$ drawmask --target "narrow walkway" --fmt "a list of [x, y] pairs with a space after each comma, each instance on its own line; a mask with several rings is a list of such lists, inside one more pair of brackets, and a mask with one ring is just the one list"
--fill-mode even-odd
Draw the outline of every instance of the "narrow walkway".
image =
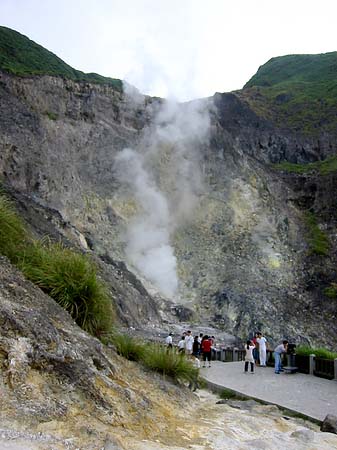
[[328, 380], [313, 376], [298, 373], [292, 374], [287, 373], [275, 374], [273, 368], [269, 367], [262, 368], [257, 366], [254, 374], [248, 373], [244, 373], [244, 363], [240, 362], [226, 363], [218, 361], [212, 361], [212, 368], [201, 368], [201, 376], [210, 383], [212, 387], [216, 389], [227, 388], [241, 394], [283, 407], [322, 422], [327, 414], [332, 414], [337, 416], [337, 382], [332, 380]]

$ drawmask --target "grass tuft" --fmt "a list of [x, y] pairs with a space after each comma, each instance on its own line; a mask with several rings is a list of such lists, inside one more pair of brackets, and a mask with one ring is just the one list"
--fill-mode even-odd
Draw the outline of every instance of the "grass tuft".
[[187, 359], [185, 355], [177, 352], [173, 349], [168, 351], [166, 346], [160, 344], [140, 342], [137, 339], [126, 334], [112, 334], [111, 342], [115, 345], [117, 353], [130, 360], [140, 362], [146, 367], [165, 376], [167, 376], [177, 381], [189, 381], [194, 380], [198, 375], [198, 369], [194, 367], [191, 361]]
[[124, 357], [129, 360], [134, 361], [139, 361], [143, 360], [145, 353], [145, 344], [126, 334], [116, 334], [118, 333], [112, 335], [112, 342], [115, 346], [118, 354]]
[[97, 278], [97, 269], [94, 263], [89, 257], [66, 248], [62, 245], [53, 243], [46, 239], [39, 241], [34, 241], [28, 232], [24, 224], [16, 212], [11, 202], [4, 196], [0, 194], [0, 253], [4, 255], [23, 272], [25, 276], [49, 295], [68, 311], [79, 326], [90, 333], [98, 337], [111, 332], [114, 318], [112, 303], [105, 285]]

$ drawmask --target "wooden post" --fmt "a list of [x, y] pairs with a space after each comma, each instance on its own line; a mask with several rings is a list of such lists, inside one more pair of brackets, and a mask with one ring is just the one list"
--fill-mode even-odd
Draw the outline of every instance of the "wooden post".
[[309, 373], [310, 375], [314, 375], [315, 365], [315, 356], [314, 354], [310, 354], [309, 357]]
[[335, 359], [334, 360], [334, 380], [337, 381], [337, 358]]

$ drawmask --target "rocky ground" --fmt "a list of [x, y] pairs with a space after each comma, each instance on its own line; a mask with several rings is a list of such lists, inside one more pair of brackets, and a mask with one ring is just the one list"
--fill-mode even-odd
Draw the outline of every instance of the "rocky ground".
[[[43, 424], [28, 429], [18, 423], [10, 424], [1, 420], [0, 443], [2, 449], [17, 450], [59, 450], [63, 449], [74, 450], [182, 450], [190, 449], [199, 450], [255, 449], [282, 450], [286, 448], [290, 450], [328, 450], [337, 449], [337, 435], [320, 432], [318, 425], [299, 419], [291, 418], [285, 415], [275, 406], [261, 405], [253, 401], [237, 401], [229, 400], [219, 405], [218, 398], [206, 391], [202, 390], [186, 399], [185, 406], [177, 404], [171, 394], [169, 402], [162, 409], [162, 416], [158, 416], [157, 422], [145, 430], [141, 423], [119, 427], [106, 426], [101, 422], [91, 421], [88, 413], [78, 411], [74, 417]], [[152, 397], [158, 397], [158, 393], [152, 392]]]
[[319, 432], [318, 426], [300, 420], [287, 417], [275, 407], [259, 405], [253, 402], [229, 402], [217, 404], [218, 398], [204, 390], [192, 395], [186, 386], [179, 386], [118, 356], [112, 348], [104, 346], [96, 339], [83, 332], [57, 304], [28, 281], [4, 258], [0, 258], [0, 448], [12, 450], [104, 450], [152, 450], [167, 449], [184, 450], [189, 448], [197, 450], [258, 448], [275, 449], [337, 449], [337, 435]]

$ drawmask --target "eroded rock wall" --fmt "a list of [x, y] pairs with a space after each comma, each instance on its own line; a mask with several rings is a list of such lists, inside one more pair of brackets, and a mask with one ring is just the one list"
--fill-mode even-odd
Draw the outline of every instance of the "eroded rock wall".
[[[178, 154], [179, 165], [191, 156], [199, 186], [194, 193], [193, 208], [188, 208], [188, 217], [172, 224], [170, 240], [177, 261], [178, 289], [177, 296], [171, 300], [193, 310], [194, 321], [205, 325], [214, 324], [245, 339], [248, 333], [260, 327], [274, 341], [284, 337], [322, 345], [332, 345], [337, 334], [335, 316], [336, 300], [324, 304], [323, 289], [335, 278], [332, 268], [336, 252], [333, 207], [320, 225], [326, 228], [332, 243], [327, 259], [309, 259], [303, 208], [293, 199], [308, 188], [299, 179], [294, 183], [272, 170], [269, 164], [285, 159], [295, 162], [313, 161], [336, 153], [335, 141], [327, 135], [317, 140], [275, 128], [272, 123], [260, 118], [250, 107], [242, 92], [218, 95], [198, 102], [209, 117], [207, 138], [191, 140], [189, 144], [195, 153]], [[107, 87], [76, 83], [52, 77], [19, 78], [1, 74], [0, 169], [3, 181], [14, 191], [60, 219], [66, 226], [55, 225], [61, 233], [78, 245], [95, 253], [120, 271], [124, 263], [141, 278], [146, 288], [151, 290], [151, 285], [141, 272], [130, 266], [126, 256], [125, 231], [139, 209], [136, 195], [121, 183], [115, 164], [116, 155], [127, 147], [141, 152], [149, 151], [144, 144], [155, 122], [163, 101], [137, 95], [123, 95]], [[174, 144], [163, 142], [148, 153], [148, 165], [160, 191], [168, 197], [172, 212], [179, 199], [178, 180], [183, 171], [172, 174], [173, 159], [178, 157]], [[152, 299], [147, 300], [144, 291], [140, 290], [133, 316], [145, 324], [152, 315]], [[317, 272], [317, 267], [330, 266], [329, 274], [314, 292], [307, 289], [309, 277]], [[123, 307], [123, 283], [118, 286], [120, 311], [129, 316], [129, 307]], [[325, 203], [323, 180], [320, 199], [313, 193], [315, 205]], [[179, 114], [189, 116], [189, 105], [181, 105]], [[128, 304], [132, 305], [132, 294], [127, 294]], [[129, 275], [126, 283], [137, 284]], [[143, 295], [147, 306], [141, 307]]]

